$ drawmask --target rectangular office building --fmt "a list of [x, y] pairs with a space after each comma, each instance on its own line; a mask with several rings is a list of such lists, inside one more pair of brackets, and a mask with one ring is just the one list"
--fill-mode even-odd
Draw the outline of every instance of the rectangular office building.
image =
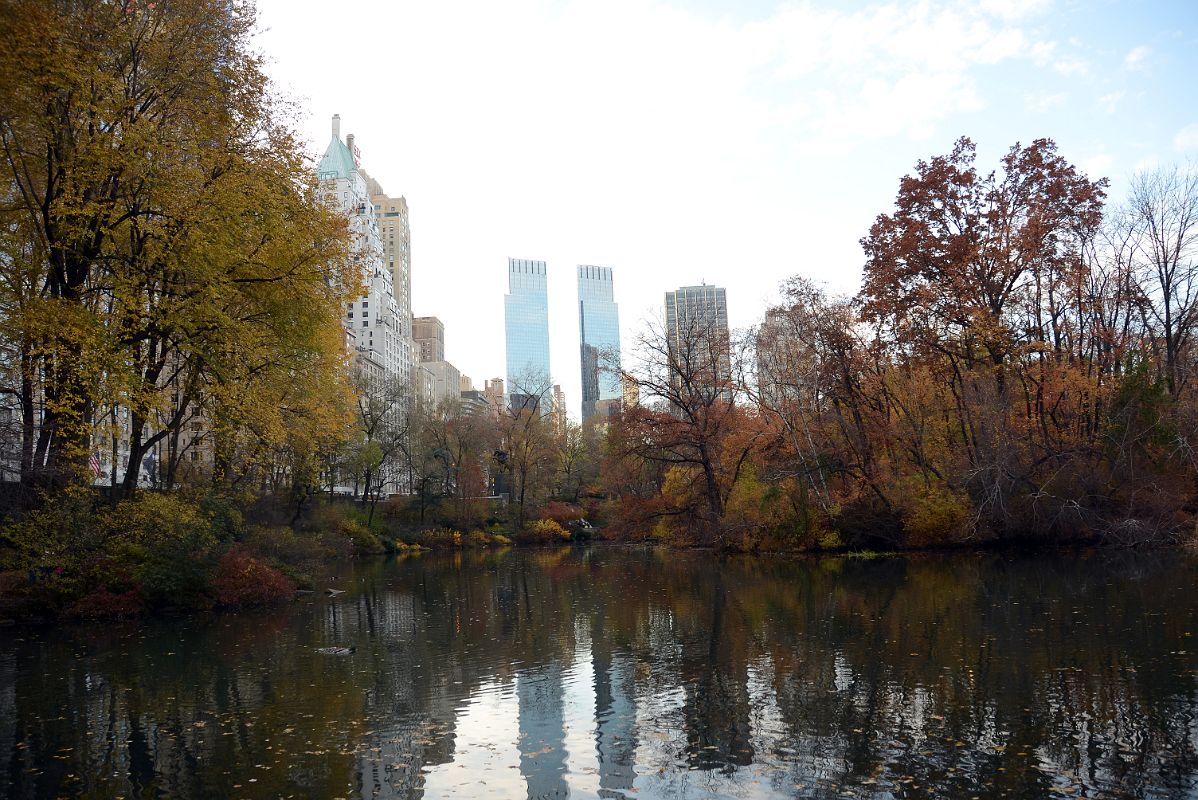
[[509, 258], [509, 291], [505, 298], [505, 327], [507, 374], [506, 378], [509, 401], [512, 408], [539, 405], [539, 399], [551, 390], [546, 262]]
[[598, 414], [610, 414], [619, 408], [622, 392], [619, 370], [620, 360], [620, 343], [618, 307], [614, 300], [614, 286], [611, 268], [586, 265], [579, 265], [577, 269], [582, 395], [582, 420], [586, 421]]

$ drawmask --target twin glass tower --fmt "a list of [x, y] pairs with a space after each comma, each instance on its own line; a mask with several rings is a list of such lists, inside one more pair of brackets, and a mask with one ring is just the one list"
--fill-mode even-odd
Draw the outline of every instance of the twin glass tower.
[[[547, 271], [545, 262], [509, 258], [509, 291], [505, 298], [505, 328], [509, 405], [516, 409], [536, 404], [552, 385], [549, 356]], [[614, 300], [612, 269], [604, 267], [581, 265], [577, 267], [577, 281], [582, 389], [582, 417], [584, 421], [598, 414], [610, 414], [617, 408], [622, 395], [619, 374], [619, 336], [618, 307]]]

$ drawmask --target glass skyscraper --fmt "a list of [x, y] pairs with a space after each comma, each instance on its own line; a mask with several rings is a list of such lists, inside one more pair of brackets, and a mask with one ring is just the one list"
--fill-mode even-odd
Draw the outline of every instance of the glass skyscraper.
[[546, 262], [509, 258], [509, 292], [505, 297], [505, 325], [508, 395], [513, 409], [536, 404], [539, 397], [551, 388], [549, 344]]
[[580, 338], [581, 348], [582, 417], [584, 421], [600, 413], [608, 413], [617, 406], [622, 394], [619, 372], [620, 341], [618, 315], [618, 307], [614, 300], [612, 269], [604, 267], [580, 265], [577, 269]]

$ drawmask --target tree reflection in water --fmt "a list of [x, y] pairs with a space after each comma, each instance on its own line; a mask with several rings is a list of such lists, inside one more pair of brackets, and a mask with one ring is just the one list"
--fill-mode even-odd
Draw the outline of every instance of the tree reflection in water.
[[[1198, 703], [1195, 565], [1173, 555], [1088, 555], [1014, 560], [993, 555], [865, 561], [834, 559], [795, 562], [606, 548], [432, 556], [359, 565], [337, 598], [315, 597], [275, 611], [155, 622], [6, 631], [0, 649], [0, 796], [367, 797], [840, 797], [1101, 796], [1182, 797], [1198, 793]], [[357, 646], [352, 655], [335, 659], [316, 651], [330, 645]]]

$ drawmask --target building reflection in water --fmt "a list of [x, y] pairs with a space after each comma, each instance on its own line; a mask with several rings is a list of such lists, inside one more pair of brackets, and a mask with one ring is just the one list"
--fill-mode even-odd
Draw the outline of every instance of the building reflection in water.
[[528, 800], [552, 800], [569, 797], [569, 787], [566, 780], [565, 711], [563, 701], [563, 666], [556, 662], [522, 672], [517, 677], [520, 772], [526, 782]]
[[[839, 797], [958, 796], [1198, 797], [1198, 598], [1192, 590], [1198, 570], [1184, 559], [1083, 557], [1018, 561], [987, 556], [936, 560], [769, 562], [626, 550], [565, 550], [364, 563], [342, 581], [345, 594], [260, 613], [129, 624], [3, 632], [0, 639], [0, 797], [73, 796], [467, 798]], [[350, 657], [320, 655], [328, 645], [355, 645]]]

